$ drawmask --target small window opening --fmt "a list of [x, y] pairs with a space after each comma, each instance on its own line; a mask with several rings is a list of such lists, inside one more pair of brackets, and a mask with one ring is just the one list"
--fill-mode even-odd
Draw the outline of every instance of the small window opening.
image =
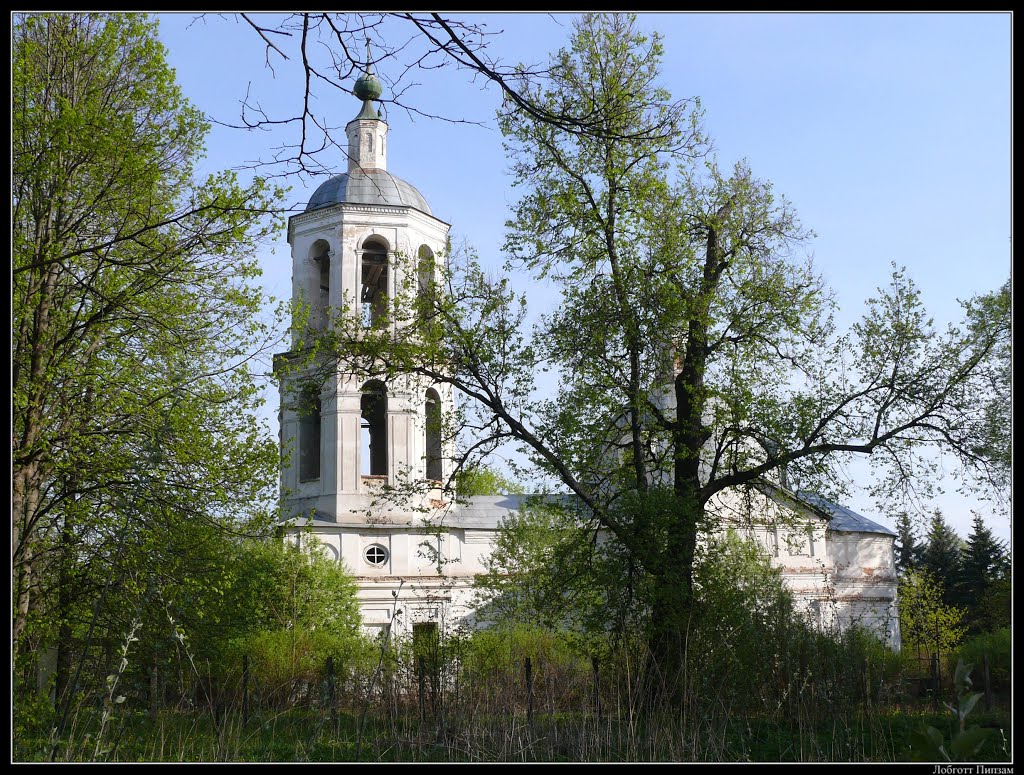
[[364, 552], [364, 559], [370, 565], [376, 567], [382, 567], [387, 561], [389, 555], [387, 550], [383, 545], [374, 543], [367, 547]]

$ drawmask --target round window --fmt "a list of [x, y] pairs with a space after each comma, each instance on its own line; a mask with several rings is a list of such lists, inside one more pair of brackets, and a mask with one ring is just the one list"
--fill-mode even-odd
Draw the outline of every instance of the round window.
[[388, 558], [388, 552], [386, 548], [379, 544], [372, 544], [365, 549], [364, 553], [364, 557], [367, 563], [373, 566], [378, 567], [383, 566], [386, 562]]

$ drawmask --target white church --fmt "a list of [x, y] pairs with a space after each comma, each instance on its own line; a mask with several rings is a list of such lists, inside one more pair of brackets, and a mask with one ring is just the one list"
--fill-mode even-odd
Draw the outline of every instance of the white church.
[[[319, 392], [302, 392], [302, 374], [280, 373], [282, 466], [281, 482], [284, 517], [296, 536], [310, 533], [357, 578], [364, 628], [407, 634], [418, 628], [446, 630], [475, 622], [473, 580], [484, 568], [502, 520], [520, 510], [523, 496], [477, 496], [457, 504], [438, 488], [403, 504], [382, 504], [384, 487], [408, 480], [441, 482], [450, 474], [450, 462], [431, 418], [441, 417], [454, 399], [450, 388], [410, 376], [389, 384], [335, 371]], [[373, 320], [385, 299], [395, 298], [424, 259], [442, 256], [450, 225], [435, 217], [420, 191], [387, 170], [388, 128], [373, 104], [381, 95], [380, 81], [366, 73], [356, 83], [355, 94], [363, 101], [360, 113], [347, 124], [348, 169], [318, 186], [303, 213], [290, 217], [287, 238], [291, 247], [293, 298], [310, 306], [309, 326], [325, 326], [330, 307]], [[744, 508], [758, 512], [755, 521], [743, 520], [745, 533], [761, 542], [802, 606], [822, 628], [864, 625], [898, 649], [900, 637], [896, 608], [895, 533], [865, 517], [815, 495], [791, 492], [778, 484], [765, 482], [752, 504], [747, 493]], [[722, 516], [736, 511], [740, 495], [727, 493], [708, 505]]]

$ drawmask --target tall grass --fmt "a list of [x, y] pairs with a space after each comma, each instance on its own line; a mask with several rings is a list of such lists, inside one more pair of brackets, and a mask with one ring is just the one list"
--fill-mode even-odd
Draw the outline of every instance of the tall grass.
[[[549, 631], [520, 626], [437, 640], [430, 648], [400, 640], [335, 661], [333, 693], [325, 669], [306, 653], [294, 675], [283, 675], [279, 661], [269, 667], [251, 659], [248, 680], [248, 719], [243, 715], [244, 687], [240, 670], [215, 682], [216, 692], [192, 694], [202, 701], [167, 705], [153, 718], [147, 711], [147, 695], [122, 687], [115, 714], [95, 698], [81, 697], [60, 744], [60, 760], [69, 761], [592, 761], [906, 761], [908, 735], [924, 721], [940, 727], [950, 719], [917, 706], [901, 690], [905, 664], [878, 642], [855, 630], [835, 640], [803, 630], [786, 631], [785, 650], [760, 643], [711, 641], [697, 633], [682, 645], [685, 669], [678, 693], [650, 691], [650, 661], [641, 641], [606, 644], [600, 655], [585, 652], [573, 639]], [[14, 756], [17, 761], [48, 758], [44, 723], [16, 726]], [[1008, 744], [1000, 736], [983, 754], [987, 761], [1009, 760]], [[978, 717], [1009, 729], [1007, 712]]]

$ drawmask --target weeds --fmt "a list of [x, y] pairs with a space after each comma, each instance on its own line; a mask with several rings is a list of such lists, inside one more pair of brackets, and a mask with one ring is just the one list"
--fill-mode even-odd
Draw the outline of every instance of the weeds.
[[[905, 761], [915, 732], [930, 725], [949, 741], [957, 735], [959, 721], [950, 714], [935, 713], [896, 692], [906, 667], [856, 633], [835, 641], [789, 631], [787, 644], [737, 644], [725, 652], [696, 635], [685, 645], [683, 686], [672, 703], [649, 700], [669, 693], [652, 692], [644, 680], [648, 655], [639, 643], [606, 644], [598, 661], [580, 650], [579, 644], [550, 631], [522, 626], [461, 637], [440, 638], [431, 659], [418, 659], [414, 642], [393, 637], [380, 643], [372, 662], [364, 657], [338, 670], [333, 691], [325, 691], [326, 664], [318, 674], [287, 677], [252, 669], [248, 681], [222, 679], [217, 696], [200, 685], [207, 708], [165, 706], [154, 718], [145, 712], [144, 698], [120, 687], [132, 633], [126, 640], [103, 706], [81, 704], [62, 742], [67, 760], [148, 761], [375, 761], [379, 762], [762, 761]], [[962, 717], [992, 732], [972, 754], [975, 761], [1005, 761], [1010, 747], [995, 729], [1010, 727], [1008, 712], [982, 713], [961, 704]], [[43, 758], [24, 724], [16, 725], [15, 758], [23, 761]], [[526, 682], [525, 658], [531, 658], [532, 694]], [[199, 665], [188, 659], [193, 678], [199, 681]], [[751, 654], [766, 657], [760, 665], [748, 661]], [[188, 644], [176, 626], [179, 646]], [[742, 666], [744, 676], [729, 675]], [[248, 722], [242, 715], [248, 701]]]

